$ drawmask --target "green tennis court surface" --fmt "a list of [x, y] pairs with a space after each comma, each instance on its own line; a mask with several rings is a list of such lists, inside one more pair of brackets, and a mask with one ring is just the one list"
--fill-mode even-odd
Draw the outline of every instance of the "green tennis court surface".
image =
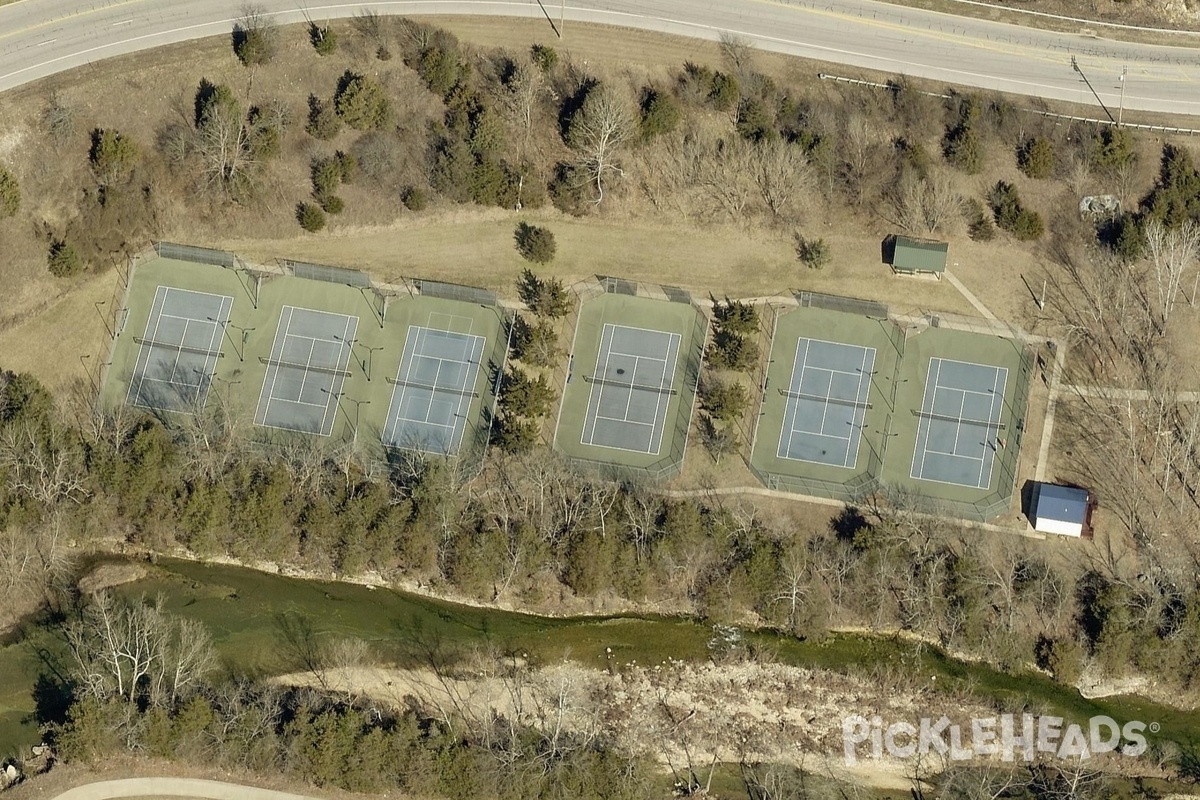
[[928, 506], [973, 519], [990, 519], [1006, 510], [1012, 498], [1027, 401], [1031, 360], [1021, 343], [1012, 339], [939, 327], [906, 330], [886, 315], [885, 307], [828, 297], [780, 314], [776, 322], [760, 410], [749, 462], [752, 470], [770, 488], [861, 503], [871, 492], [897, 490], [926, 499]]
[[[283, 443], [300, 436], [356, 446], [379, 458], [390, 448], [450, 455], [483, 451], [495, 392], [489, 377], [504, 370], [508, 317], [493, 305], [432, 295], [444, 285], [426, 281], [429, 294], [406, 291], [385, 298], [362, 273], [317, 265], [287, 265], [283, 273], [249, 273], [231, 254], [169, 245], [162, 252], [184, 254], [178, 258], [150, 257], [136, 265], [100, 395], [105, 404], [131, 403], [167, 418], [180, 414], [228, 415], [254, 422], [249, 434], [260, 441]], [[457, 287], [468, 297], [470, 287]]]
[[575, 460], [604, 465], [615, 470], [637, 470], [656, 478], [671, 476], [682, 469], [707, 325], [706, 318], [689, 302], [676, 302], [607, 292], [584, 303], [580, 310], [554, 441], [556, 449]]

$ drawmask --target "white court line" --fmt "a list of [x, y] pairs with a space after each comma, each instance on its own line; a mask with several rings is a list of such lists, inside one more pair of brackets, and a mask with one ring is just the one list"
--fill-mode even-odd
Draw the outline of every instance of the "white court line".
[[[781, 424], [781, 431], [777, 449], [777, 456], [783, 458], [790, 458], [791, 449], [794, 442], [794, 436], [797, 431], [796, 424], [796, 418], [798, 411], [798, 398], [787, 394], [785, 405], [784, 416], [788, 445], [785, 450], [783, 442], [785, 426]], [[800, 337], [797, 341], [793, 362], [793, 368], [789, 378], [789, 389], [796, 380], [797, 369], [800, 373], [800, 378], [802, 382], [807, 356], [807, 351], [812, 340], [806, 337]], [[801, 347], [803, 344], [803, 360]]]
[[[871, 348], [861, 345], [856, 345], [810, 337], [800, 337], [812, 342], [830, 345], [836, 348], [847, 349], [854, 349], [873, 350], [876, 348]], [[814, 367], [814, 369], [824, 369], [831, 372], [837, 372], [843, 374], [855, 374], [854, 371], [839, 370], [835, 368], [823, 367]]]
[[[336, 385], [339, 376], [334, 375], [330, 380], [324, 412], [321, 419], [321, 434], [325, 436], [326, 423], [330, 410], [340, 406], [339, 394], [341, 387]], [[344, 324], [342, 337], [339, 341], [336, 336], [332, 339], [323, 341], [339, 342], [342, 348], [347, 348], [350, 337], [350, 316], [346, 315], [343, 320]], [[310, 364], [317, 340], [314, 338], [310, 352]], [[339, 373], [343, 361], [340, 353], [336, 364], [339, 368]], [[329, 425], [331, 435], [336, 420], [336, 410], [334, 410], [334, 422]], [[347, 367], [349, 366], [349, 354], [345, 354], [346, 358], [345, 362]], [[305, 379], [308, 374], [308, 368], [306, 364]]]
[[[595, 392], [598, 384], [600, 393], [596, 396], [595, 412], [591, 417], [591, 436], [586, 436], [587, 426], [585, 422], [585, 436], [580, 440], [582, 444], [593, 445], [597, 417], [602, 404], [604, 391], [607, 385], [593, 383], [591, 391]], [[611, 348], [613, 335], [615, 328], [612, 324], [605, 323], [603, 328], [600, 346], [604, 349], [605, 335], [608, 335], [608, 348], [604, 350], [605, 354], [604, 368], [599, 372], [601, 376], [606, 375], [612, 352]], [[591, 393], [589, 393], [589, 410], [591, 407]]]
[[[601, 420], [611, 421], [623, 424], [644, 426], [649, 427], [655, 427], [655, 422], [643, 422], [626, 418], [625, 419], [605, 416], [597, 413], [596, 415], [596, 419]], [[620, 448], [624, 450], [628, 448]], [[644, 452], [642, 451], [634, 451], [637, 452]]]
[[[182, 349], [176, 351], [170, 374], [169, 380], [173, 382], [183, 353]], [[183, 342], [186, 342], [186, 336], [191, 319], [185, 319], [183, 329], [180, 340], [181, 348]]]
[[[661, 450], [661, 436], [657, 448], [654, 448], [654, 439], [660, 412], [663, 411], [663, 427], [665, 433], [665, 425], [666, 411], [662, 409], [663, 400], [666, 398], [669, 411], [670, 395], [665, 392], [660, 392], [656, 398], [656, 403], [650, 440], [647, 445], [647, 452]], [[660, 388], [670, 389], [670, 386], [673, 382], [673, 373], [665, 387], [662, 382], [668, 379], [667, 372], [670, 361], [671, 348], [676, 339], [672, 338], [668, 340], [668, 348], [666, 356], [661, 360], [662, 372], [658, 381]]]
[[[863, 379], [870, 381], [866, 365], [868, 352], [868, 348], [863, 347], [862, 360], [859, 370], [859, 379], [855, 394], [856, 405], [852, 412], [851, 433], [851, 441], [853, 441], [853, 434], [857, 423], [860, 440], [858, 446], [852, 447], [848, 445], [846, 458], [843, 463], [844, 468], [854, 468], [857, 464], [857, 455], [861, 445], [861, 438], [863, 434], [862, 427], [865, 423], [866, 409], [858, 406], [857, 404], [869, 399], [869, 384], [865, 397], [863, 390]], [[874, 366], [874, 348], [870, 348], [872, 355], [872, 370]], [[851, 453], [854, 457], [854, 463], [850, 463]]]
[[[999, 431], [999, 424], [1003, 415], [1003, 400], [1007, 382], [1007, 368], [997, 367], [992, 392], [992, 404], [989, 411], [989, 419], [995, 418], [997, 426], [994, 430], [988, 427], [998, 447]], [[985, 449], [985, 456], [987, 468], [987, 475], [986, 480], [983, 475], [984, 462], [981, 462], [979, 488], [987, 488], [990, 484], [990, 479], [998, 453], [993, 451], [987, 459], [988, 454]], [[997, 395], [1002, 406], [997, 410], [996, 405]], [[1002, 371], [1004, 376], [1004, 382], [999, 381]]]
[[638, 373], [638, 368], [641, 358], [633, 355], [634, 361], [630, 383], [628, 390], [628, 395], [623, 420], [629, 421], [628, 415], [631, 408], [634, 389], [634, 381]]
[[[661, 439], [656, 450], [654, 446], [655, 435], [658, 431], [660, 422], [658, 415], [662, 400], [661, 394], [657, 401], [654, 423], [645, 423], [627, 419], [635, 384], [621, 385], [599, 384], [593, 383], [589, 395], [587, 414], [581, 437], [581, 444], [634, 453], [655, 454], [661, 449]], [[607, 372], [613, 354], [635, 359], [635, 376], [637, 364], [642, 360], [663, 362], [662, 374], [665, 379], [671, 359], [672, 348], [678, 349], [681, 335], [671, 332], [605, 323], [603, 327], [599, 352], [605, 352], [604, 366], [598, 373], [602, 379]], [[639, 449], [594, 443], [596, 423], [601, 419], [623, 424], [651, 427], [651, 434], [644, 449]], [[652, 334], [657, 338], [666, 337], [666, 357], [643, 356], [614, 350], [612, 346], [617, 328]], [[624, 419], [602, 416], [599, 411], [603, 401], [604, 391], [608, 388], [624, 388], [629, 392]], [[670, 385], [662, 386], [660, 377], [660, 388], [670, 389]], [[589, 424], [591, 428], [591, 437], [587, 436]], [[608, 344], [605, 348], [605, 335], [608, 335]], [[665, 418], [662, 422], [665, 432]], [[593, 409], [593, 398], [596, 402]]]
[[[930, 420], [927, 416], [920, 416], [917, 429], [916, 442], [920, 442], [921, 446], [920, 452], [914, 446], [914, 454], [909, 476], [916, 479], [923, 479], [924, 465], [924, 453], [927, 452]], [[937, 361], [937, 367], [932, 384], [934, 387], [935, 399], [942, 358], [931, 358], [930, 363], [931, 369]], [[931, 384], [927, 372], [927, 380], [924, 388], [920, 410], [925, 413], [927, 399]], [[920, 457], [921, 467], [919, 473], [917, 467], [918, 453]], [[925, 434], [925, 440], [921, 442], [921, 434], [923, 430]]]
[[[285, 305], [282, 310], [280, 322], [283, 323], [283, 317], [286, 313], [287, 320], [283, 336], [278, 338], [278, 326], [276, 342], [273, 342], [272, 355], [276, 363], [268, 365], [268, 371], [271, 375], [271, 380], [269, 388], [265, 382], [262, 391], [267, 393], [266, 398], [266, 403], [263, 409], [261, 425], [267, 426], [267, 420], [270, 416], [270, 410], [271, 404], [275, 398], [274, 392], [281, 369], [278, 362], [282, 362], [282, 354], [285, 347], [295, 307]], [[275, 352], [275, 343], [279, 343], [279, 353]], [[263, 397], [260, 392], [260, 405], [263, 401]]]
[[[140, 374], [137, 391], [133, 393], [133, 385], [130, 386], [130, 393], [127, 393], [127, 402], [140, 405], [134, 401], [141, 398], [149, 362], [152, 346], [143, 344], [135, 364], [135, 376]], [[154, 332], [149, 336], [150, 341], [156, 341], [158, 328], [161, 322], [162, 306], [165, 302], [167, 287], [158, 285], [151, 310], [151, 319], [154, 319]], [[156, 306], [158, 317], [154, 316]], [[146, 359], [143, 364], [143, 355]]]
[[[956, 390], [960, 392], [960, 409], [956, 416], [958, 418], [955, 424], [955, 438], [952, 447], [952, 451], [957, 455], [957, 447], [963, 425], [965, 407], [966, 393], [961, 390]], [[945, 391], [951, 391], [948, 387]], [[935, 404], [936, 402], [936, 392], [935, 394]]]

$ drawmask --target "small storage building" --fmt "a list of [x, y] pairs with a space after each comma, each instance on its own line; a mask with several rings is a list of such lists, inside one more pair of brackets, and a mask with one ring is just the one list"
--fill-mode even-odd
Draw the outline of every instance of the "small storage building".
[[1091, 516], [1094, 502], [1090, 494], [1086, 489], [1047, 483], [1039, 483], [1036, 487], [1034, 502], [1033, 519], [1035, 531], [1075, 537], [1091, 538]]
[[946, 269], [949, 244], [945, 242], [900, 236], [895, 236], [891, 248], [891, 266], [895, 272], [905, 274], [927, 273], [939, 277]]

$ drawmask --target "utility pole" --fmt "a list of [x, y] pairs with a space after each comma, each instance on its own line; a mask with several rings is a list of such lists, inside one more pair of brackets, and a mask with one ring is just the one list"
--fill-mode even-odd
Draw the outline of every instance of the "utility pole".
[[1120, 85], [1120, 97], [1119, 110], [1117, 124], [1119, 128], [1122, 124], [1123, 112], [1123, 103], [1125, 87], [1125, 80], [1127, 73], [1127, 66], [1122, 68], [1122, 72], [1119, 77]]
[[560, 0], [560, 15], [559, 34], [559, 38], [562, 39], [565, 37], [565, 0]]

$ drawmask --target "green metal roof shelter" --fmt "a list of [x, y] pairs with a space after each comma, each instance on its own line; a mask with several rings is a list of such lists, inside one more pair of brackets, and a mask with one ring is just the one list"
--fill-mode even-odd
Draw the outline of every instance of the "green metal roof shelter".
[[895, 236], [891, 266], [895, 272], [912, 273], [923, 272], [939, 274], [946, 270], [948, 243], [902, 236]]

